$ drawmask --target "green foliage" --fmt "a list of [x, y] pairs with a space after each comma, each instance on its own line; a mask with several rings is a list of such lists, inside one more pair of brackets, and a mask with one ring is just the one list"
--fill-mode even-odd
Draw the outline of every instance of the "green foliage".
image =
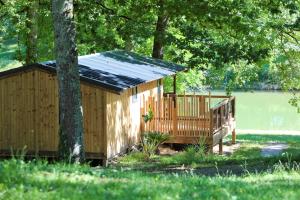
[[13, 39], [4, 39], [4, 38], [0, 36], [0, 71], [22, 65], [17, 60], [16, 62], [15, 52], [17, 49], [16, 41]]
[[179, 164], [184, 164], [189, 165], [196, 166], [205, 162], [206, 161], [213, 159], [214, 156], [206, 153], [206, 148], [205, 139], [200, 138], [199, 141], [199, 143], [195, 145], [188, 145], [184, 150], [184, 151], [178, 154], [173, 156], [174, 161]]
[[[26, 176], [24, 168], [24, 162], [23, 160], [13, 159], [9, 162], [4, 162], [1, 166], [0, 170], [1, 174], [0, 181], [1, 183], [10, 184], [14, 184], [21, 183], [23, 180], [24, 182], [24, 176]], [[20, 170], [15, 170], [15, 169], [19, 169]]]
[[151, 106], [149, 106], [148, 111], [144, 116], [143, 114], [143, 119], [145, 123], [150, 122], [151, 122], [151, 119], [152, 121], [154, 114], [153, 116], [153, 112]]
[[146, 160], [149, 160], [151, 155], [154, 155], [158, 149], [159, 145], [169, 140], [170, 136], [167, 134], [166, 134], [159, 132], [146, 132], [142, 134], [141, 138], [142, 150], [144, 154]]
[[124, 164], [130, 164], [128, 165], [143, 163], [145, 160], [145, 156], [143, 152], [139, 152], [139, 151], [137, 152], [132, 152], [125, 156], [119, 158], [118, 161]]
[[203, 159], [204, 155], [200, 152], [198, 152], [197, 147], [191, 145], [187, 147], [182, 154], [177, 156], [177, 159], [179, 163], [191, 165], [196, 165], [194, 164], [199, 163], [204, 160]]
[[[198, 92], [204, 89], [205, 76], [201, 70], [194, 68], [196, 69], [192, 69], [188, 70], [190, 71], [177, 73], [176, 78], [176, 92], [180, 94], [184, 93], [185, 92]], [[166, 77], [163, 82], [164, 84], [164, 92], [173, 92], [173, 77]]]
[[225, 88], [227, 92], [228, 93], [229, 93], [235, 89], [251, 89], [253, 88], [255, 83], [259, 82], [258, 78], [259, 68], [257, 65], [253, 64], [249, 64], [245, 61], [241, 60], [240, 61], [234, 64], [226, 64], [227, 67], [219, 69], [215, 68], [211, 68], [211, 69], [207, 71], [207, 75], [206, 84], [211, 86], [213, 88]]
[[297, 108], [297, 112], [300, 113], [300, 96], [295, 93], [293, 97], [293, 98], [290, 99], [289, 102], [291, 105]]
[[[179, 1], [171, 0], [163, 2], [165, 11], [169, 18], [164, 46], [164, 58], [193, 69], [191, 72], [179, 74], [177, 78], [177, 90], [180, 94], [184, 91], [192, 92], [202, 90], [204, 85], [213, 88], [225, 88], [229, 94], [233, 89], [244, 89], [261, 88], [266, 85], [271, 88], [275, 86], [287, 90], [300, 90], [299, 43], [300, 4], [299, 0], [258, 1], [254, 0], [242, 1], [217, 0], [213, 1]], [[75, 16], [77, 32], [77, 47], [80, 55], [115, 49], [124, 49], [150, 56], [153, 48], [153, 39], [160, 5], [157, 1], [144, 0], [138, 1], [108, 0], [98, 1], [76, 0], [75, 5]], [[5, 1], [5, 5], [0, 8], [0, 18], [3, 23], [0, 26], [2, 41], [13, 38], [17, 47], [2, 59], [0, 53], [0, 63], [1, 67], [9, 65], [16, 60], [23, 62], [26, 49], [26, 34], [28, 30], [25, 22], [29, 20], [26, 15], [26, 8], [29, 4], [28, 0], [12, 1]], [[39, 4], [38, 19], [38, 61], [49, 60], [53, 59], [53, 32], [50, 11], [50, 2], [42, 0]], [[172, 91], [172, 79], [168, 77], [165, 81], [165, 91]], [[297, 106], [294, 100], [291, 100], [292, 105]], [[1, 53], [7, 51], [0, 49]]]
[[[0, 19], [3, 23], [2, 22], [0, 26], [1, 34], [3, 41], [14, 40], [17, 47], [12, 51], [13, 55], [14, 62], [19, 61], [19, 65], [24, 63], [27, 45], [27, 35], [30, 31], [27, 26], [30, 20], [28, 17], [28, 7], [31, 6], [32, 1], [24, 0], [12, 0], [10, 1], [4, 1], [4, 5], [1, 6], [0, 11]], [[37, 37], [38, 41], [37, 48], [38, 57], [38, 61], [42, 61], [46, 60], [53, 59], [53, 41], [54, 43], [51, 15], [50, 2], [46, 1], [39, 1], [40, 6], [37, 12], [38, 33]], [[0, 66], [1, 67], [7, 66], [8, 64]]]

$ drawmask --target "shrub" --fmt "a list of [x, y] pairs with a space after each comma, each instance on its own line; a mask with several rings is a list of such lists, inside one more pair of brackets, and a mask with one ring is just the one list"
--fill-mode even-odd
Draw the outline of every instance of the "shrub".
[[204, 161], [204, 160], [206, 156], [205, 154], [206, 150], [205, 141], [204, 139], [200, 138], [198, 144], [192, 145], [188, 145], [185, 149], [185, 151], [178, 155], [177, 156], [177, 160], [181, 163], [188, 164], [199, 163], [200, 161]]
[[148, 112], [144, 115], [143, 114], [143, 119], [146, 124], [149, 120], [149, 123], [153, 118], [154, 114], [150, 105], [149, 108]]
[[145, 157], [146, 160], [149, 160], [151, 155], [154, 155], [155, 153], [158, 149], [159, 145], [168, 140], [169, 140], [170, 136], [167, 134], [166, 134], [159, 132], [153, 131], [155, 132], [146, 132], [142, 134], [141, 142], [142, 146], [143, 153]]

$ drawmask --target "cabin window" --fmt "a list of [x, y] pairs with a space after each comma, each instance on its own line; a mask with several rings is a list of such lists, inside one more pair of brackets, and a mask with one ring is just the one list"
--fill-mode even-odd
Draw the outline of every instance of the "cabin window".
[[138, 98], [138, 92], [137, 87], [133, 87], [135, 88], [132, 88], [132, 101], [133, 103], [137, 102]]

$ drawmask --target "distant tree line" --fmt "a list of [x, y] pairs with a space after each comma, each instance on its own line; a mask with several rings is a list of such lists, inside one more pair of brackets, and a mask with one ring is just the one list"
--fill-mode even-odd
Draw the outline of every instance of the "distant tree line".
[[[264, 81], [271, 84], [277, 84], [284, 89], [299, 89], [299, 54], [300, 4], [299, 0], [236, 0], [206, 0], [202, 1], [194, 0], [138, 0], [74, 0], [74, 13], [77, 35], [76, 41], [79, 55], [115, 49], [125, 49], [129, 51], [133, 51], [156, 58], [169, 60], [186, 66], [195, 70], [191, 73], [182, 75], [179, 82], [178, 87], [191, 86], [196, 89], [204, 84], [219, 88], [224, 88], [230, 91], [236, 88], [250, 88], [259, 81]], [[16, 57], [25, 63], [54, 59], [54, 39], [51, 12], [51, 3], [46, 0], [2, 0], [0, 10], [1, 30], [6, 37], [16, 37], [20, 47]]]

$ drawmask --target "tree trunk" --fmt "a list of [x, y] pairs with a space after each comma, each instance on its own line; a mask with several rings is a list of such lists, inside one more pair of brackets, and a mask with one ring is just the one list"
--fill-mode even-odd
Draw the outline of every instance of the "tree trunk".
[[131, 51], [132, 50], [134, 46], [132, 41], [132, 37], [129, 35], [125, 37], [125, 50], [127, 51]]
[[52, 0], [52, 9], [55, 38], [55, 51], [57, 71], [59, 94], [59, 106], [60, 112], [59, 116], [60, 120], [59, 143], [58, 153], [60, 158], [65, 160], [67, 159], [72, 162], [82, 162], [84, 158], [83, 131], [83, 121], [81, 108], [80, 81], [78, 69], [78, 59], [75, 35], [76, 35], [73, 12], [73, 0]]
[[153, 58], [162, 59], [163, 59], [163, 49], [165, 38], [166, 31], [169, 19], [169, 17], [164, 7], [164, 3], [163, 0], [159, 0], [159, 4], [158, 17], [156, 25], [156, 29], [154, 35], [154, 41], [152, 55]]
[[33, 0], [28, 2], [27, 13], [26, 27], [28, 30], [28, 32], [26, 34], [26, 56], [25, 60], [26, 64], [29, 64], [37, 62], [37, 44], [38, 26], [38, 21], [37, 23], [38, 14], [39, 4], [38, 0]]

